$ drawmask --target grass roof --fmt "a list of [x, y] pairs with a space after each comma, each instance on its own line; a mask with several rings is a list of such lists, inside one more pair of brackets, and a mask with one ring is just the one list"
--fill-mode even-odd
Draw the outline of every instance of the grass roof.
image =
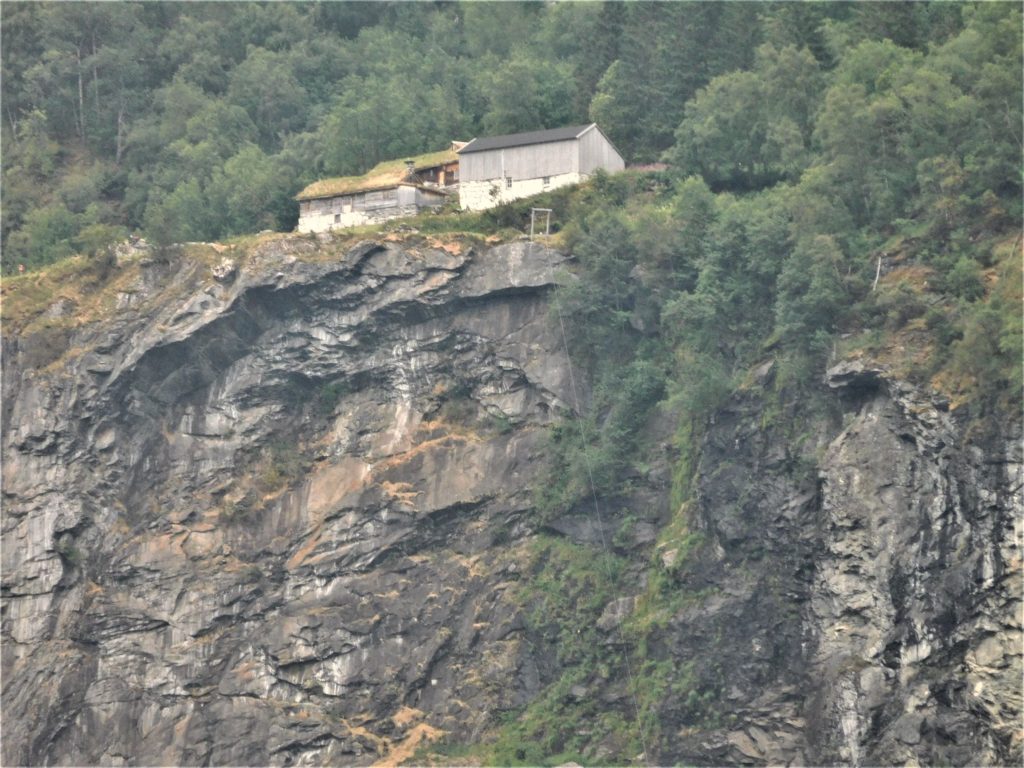
[[299, 201], [390, 188], [396, 186], [404, 180], [406, 175], [406, 159], [413, 161], [415, 172], [445, 164], [458, 161], [458, 156], [453, 150], [449, 149], [412, 157], [382, 162], [363, 175], [321, 179], [309, 185], [295, 197]]

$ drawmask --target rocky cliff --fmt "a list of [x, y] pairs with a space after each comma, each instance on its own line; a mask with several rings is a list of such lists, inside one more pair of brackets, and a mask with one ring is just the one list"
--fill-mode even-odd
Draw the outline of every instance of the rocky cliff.
[[[489, 742], [510, 713], [550, 700], [591, 713], [573, 735], [580, 752], [594, 762], [994, 764], [1021, 760], [1021, 460], [1019, 427], [973, 431], [940, 403], [869, 364], [840, 365], [821, 386], [827, 407], [799, 437], [769, 417], [770, 362], [717, 414], [697, 451], [690, 502], [673, 509], [667, 479], [680, 458], [659, 447], [628, 498], [608, 500], [598, 521], [583, 507], [552, 521], [536, 514], [533, 492], [546, 468], [547, 428], [576, 407], [558, 326], [549, 319], [548, 298], [564, 256], [538, 245], [415, 238], [354, 244], [283, 236], [241, 251], [206, 245], [168, 256], [146, 253], [122, 259], [110, 311], [96, 321], [72, 323], [56, 353], [41, 354], [33, 334], [5, 335], [3, 381], [3, 764], [367, 764], [429, 757], [430, 749]], [[602, 650], [566, 692], [554, 691], [565, 636], [537, 598], [559, 560], [537, 542], [554, 540], [617, 557], [612, 590], [593, 606], [580, 600], [587, 582], [564, 587]], [[640, 734], [646, 756], [608, 725], [609, 712]], [[76, 310], [57, 298], [43, 310], [58, 317]], [[638, 633], [653, 604], [662, 619]], [[658, 445], [666, 425], [651, 424]]]
[[671, 758], [728, 764], [999, 765], [1021, 761], [1021, 610], [1022, 461], [1019, 426], [1009, 425], [1001, 435], [968, 436], [946, 405], [868, 365], [847, 362], [830, 369], [824, 385], [834, 393], [827, 411], [811, 419], [812, 432], [797, 436], [768, 419], [764, 394], [773, 371], [767, 363], [756, 383], [719, 411], [703, 445], [694, 513], [710, 542], [683, 581], [711, 589], [712, 596], [674, 617], [665, 640], [668, 653], [712, 660], [719, 709], [737, 719], [731, 727], [682, 733]]

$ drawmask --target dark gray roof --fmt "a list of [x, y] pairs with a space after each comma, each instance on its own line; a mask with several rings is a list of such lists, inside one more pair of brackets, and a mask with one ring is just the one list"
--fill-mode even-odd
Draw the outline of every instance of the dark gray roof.
[[464, 154], [481, 151], [529, 145], [573, 139], [595, 124], [588, 124], [499, 136], [476, 138], [459, 150], [457, 154]]

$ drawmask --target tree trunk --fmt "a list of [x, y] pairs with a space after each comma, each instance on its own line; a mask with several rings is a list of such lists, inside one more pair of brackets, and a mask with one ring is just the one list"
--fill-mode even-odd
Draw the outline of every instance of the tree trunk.
[[5, 106], [5, 110], [12, 129], [12, 141], [16, 146], [18, 143], [18, 139], [17, 122], [9, 104]]
[[80, 140], [84, 143], [86, 138], [84, 116], [84, 87], [82, 73], [82, 66], [81, 47], [76, 45], [77, 76], [78, 90], [78, 111]]
[[124, 106], [123, 101], [119, 107], [117, 119], [116, 142], [115, 164], [119, 166], [121, 162], [122, 155], [124, 147]]
[[93, 80], [94, 102], [94, 114], [97, 125], [99, 124], [100, 112], [99, 92], [98, 83], [98, 68], [96, 64], [96, 50], [95, 29], [92, 33]]

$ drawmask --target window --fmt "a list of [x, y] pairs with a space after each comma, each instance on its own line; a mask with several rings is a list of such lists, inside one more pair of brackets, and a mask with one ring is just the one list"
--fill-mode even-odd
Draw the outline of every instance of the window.
[[507, 176], [505, 179], [507, 188], [511, 188], [512, 186], [513, 181], [511, 176]]
[[542, 183], [544, 187], [548, 187], [550, 184], [550, 176], [545, 176], [543, 177], [542, 178]]
[[340, 223], [340, 214], [335, 214], [334, 217], [334, 223]]

